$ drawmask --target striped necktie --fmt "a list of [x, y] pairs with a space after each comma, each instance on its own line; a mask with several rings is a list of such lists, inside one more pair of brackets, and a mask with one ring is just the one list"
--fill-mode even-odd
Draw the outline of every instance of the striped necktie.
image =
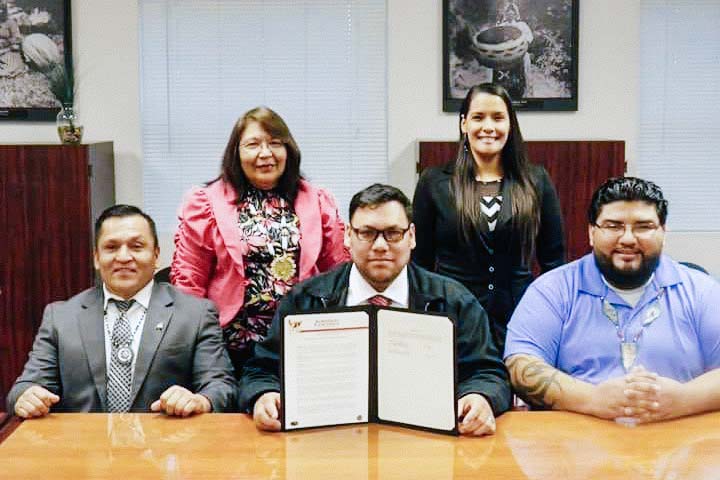
[[132, 366], [133, 354], [131, 345], [133, 337], [127, 317], [127, 313], [134, 300], [125, 301], [110, 299], [116, 306], [120, 316], [115, 321], [111, 338], [111, 358], [110, 367], [107, 373], [107, 389], [108, 411], [113, 412], [127, 412], [130, 408], [132, 381]]

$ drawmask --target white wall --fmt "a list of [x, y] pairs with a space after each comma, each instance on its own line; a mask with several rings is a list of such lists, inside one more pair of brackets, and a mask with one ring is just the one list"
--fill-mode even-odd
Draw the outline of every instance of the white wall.
[[[113, 140], [115, 147], [117, 201], [142, 205], [142, 152], [139, 111], [138, 8], [136, 0], [73, 0], [73, 38], [79, 94], [77, 103], [85, 126], [85, 142]], [[552, 139], [621, 139], [626, 141], [626, 157], [632, 174], [637, 141], [638, 106], [636, 102], [638, 87], [639, 3], [625, 0], [582, 1], [580, 14], [579, 112], [524, 112], [519, 115], [524, 135], [529, 140]], [[442, 0], [389, 0], [388, 148], [390, 167], [390, 181], [411, 196], [415, 181], [416, 143], [418, 139], [455, 139], [457, 135], [457, 117], [442, 112]], [[707, 267], [716, 275], [720, 275], [720, 234], [682, 235], [669, 232], [666, 251], [678, 258], [694, 261]], [[54, 123], [1, 123], [0, 128], [0, 143], [58, 143]], [[172, 249], [171, 238], [161, 238], [162, 264], [168, 264]]]
[[[519, 117], [524, 137], [529, 140], [585, 140], [592, 139], [625, 140], [628, 169], [632, 175], [638, 140], [639, 36], [640, 2], [621, 0], [584, 0], [580, 4], [579, 50], [579, 108], [577, 112], [520, 112]], [[417, 140], [454, 140], [458, 138], [457, 114], [442, 113], [442, 1], [389, 0], [389, 137], [390, 181], [411, 196], [416, 179]], [[716, 276], [720, 278], [720, 233], [668, 233], [665, 251], [673, 257], [703, 265]]]
[[[113, 140], [116, 166], [116, 185], [117, 201], [142, 204], [142, 152], [140, 136], [137, 9], [137, 1], [87, 0], [72, 0], [72, 13], [73, 46], [78, 96], [76, 104], [85, 127], [83, 143]], [[16, 123], [0, 123], [0, 143], [59, 143], [55, 123]]]
[[[580, 9], [579, 108], [578, 112], [523, 112], [519, 114], [523, 134], [527, 140], [547, 140], [606, 139], [627, 141], [626, 156], [630, 161], [634, 154], [637, 135], [637, 106], [634, 102], [638, 86], [639, 3], [625, 0], [583, 1]], [[442, 1], [389, 0], [389, 155], [393, 182], [411, 194], [416, 180], [412, 173], [417, 156], [416, 139], [458, 139], [457, 114], [442, 113]]]

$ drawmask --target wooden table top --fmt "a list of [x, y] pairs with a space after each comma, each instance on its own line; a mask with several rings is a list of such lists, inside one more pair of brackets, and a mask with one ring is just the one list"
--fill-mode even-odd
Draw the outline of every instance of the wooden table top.
[[662, 423], [633, 427], [564, 412], [509, 412], [498, 419], [498, 434], [482, 438], [459, 438], [390, 426], [372, 425], [327, 428], [288, 433], [259, 433], [248, 416], [240, 414], [208, 414], [186, 419], [176, 419], [154, 414], [53, 414], [45, 418], [25, 421], [0, 445], [0, 478], [105, 479], [119, 478], [210, 479], [218, 478], [299, 479], [453, 478], [606, 479], [620, 478], [665, 479], [707, 479], [720, 477], [720, 412]]

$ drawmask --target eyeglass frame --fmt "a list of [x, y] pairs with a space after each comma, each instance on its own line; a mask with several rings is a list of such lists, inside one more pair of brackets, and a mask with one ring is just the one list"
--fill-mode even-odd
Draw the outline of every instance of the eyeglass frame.
[[[253, 139], [245, 143], [239, 144], [239, 148], [244, 149], [249, 152], [253, 153], [258, 153], [262, 150], [263, 144], [269, 150], [274, 153], [276, 153], [282, 149], [286, 147], [287, 142], [280, 139], [275, 138], [271, 138], [268, 142], [268, 140]], [[249, 146], [255, 143], [259, 144], [256, 146]], [[271, 145], [271, 144], [278, 142], [276, 145]]]
[[[407, 228], [403, 229], [394, 227], [382, 230], [372, 228], [362, 229], [354, 227], [352, 224], [348, 224], [350, 228], [358, 239], [362, 242], [373, 244], [375, 243], [381, 234], [386, 243], [393, 244], [401, 242], [405, 237], [407, 233], [411, 228], [413, 224], [409, 224]], [[363, 239], [360, 235], [360, 231], [369, 232], [374, 232], [372, 239]], [[391, 240], [386, 235], [391, 232], [401, 232], [400, 237], [395, 240]]]
[[[649, 238], [663, 226], [652, 222], [639, 222], [631, 224], [627, 224], [623, 222], [612, 222], [605, 225], [600, 225], [597, 223], [592, 223], [593, 226], [599, 229], [605, 235], [612, 237], [620, 238], [626, 233], [629, 226], [631, 234], [636, 238]], [[645, 227], [645, 229], [639, 232], [636, 229]]]

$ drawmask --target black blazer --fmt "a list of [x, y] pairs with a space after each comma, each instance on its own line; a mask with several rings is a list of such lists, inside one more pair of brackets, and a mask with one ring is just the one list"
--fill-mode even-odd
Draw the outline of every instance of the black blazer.
[[[504, 181], [502, 191], [503, 201], [497, 224], [492, 235], [477, 229], [472, 246], [463, 240], [459, 232], [459, 221], [450, 189], [454, 166], [454, 162], [441, 167], [428, 168], [422, 175], [415, 190], [413, 209], [417, 245], [413, 252], [413, 261], [423, 267], [458, 280], [473, 292], [490, 316], [494, 339], [502, 354], [507, 323], [516, 305], [533, 279], [532, 265], [522, 261], [521, 240], [512, 225], [512, 201], [508, 181]], [[540, 227], [536, 242], [536, 256], [542, 273], [563, 264], [565, 260], [565, 249], [560, 206], [553, 184], [544, 168], [537, 165], [531, 165], [531, 177], [540, 201]]]

